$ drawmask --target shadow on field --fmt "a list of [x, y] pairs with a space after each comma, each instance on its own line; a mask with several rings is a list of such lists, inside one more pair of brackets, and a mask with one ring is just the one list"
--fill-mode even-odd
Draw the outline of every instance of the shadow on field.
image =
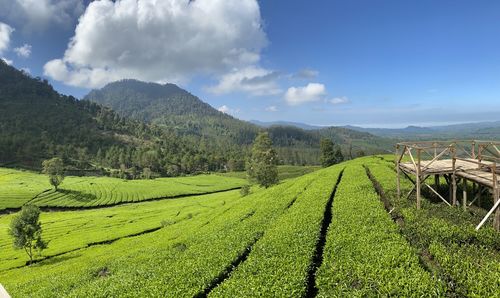
[[[71, 259], [76, 258], [81, 256], [81, 254], [74, 254], [72, 255], [58, 255], [48, 256], [44, 258], [40, 259], [37, 259], [32, 262], [31, 265], [37, 264], [39, 265], [37, 266], [51, 265], [66, 261]], [[27, 261], [26, 266], [30, 265], [30, 261]], [[62, 254], [66, 254], [68, 252], [66, 252]]]
[[74, 190], [62, 189], [58, 189], [57, 192], [66, 195], [68, 199], [69, 199], [80, 202], [90, 202], [96, 200], [97, 198], [95, 195]]

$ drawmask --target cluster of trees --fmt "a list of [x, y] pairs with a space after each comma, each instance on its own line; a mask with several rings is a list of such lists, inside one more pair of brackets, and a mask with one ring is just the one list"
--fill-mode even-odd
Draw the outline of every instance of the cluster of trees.
[[320, 145], [321, 155], [320, 160], [323, 167], [328, 167], [335, 164], [342, 162], [344, 159], [344, 157], [341, 151], [341, 149], [339, 145], [335, 145], [332, 140], [328, 139], [322, 139]]

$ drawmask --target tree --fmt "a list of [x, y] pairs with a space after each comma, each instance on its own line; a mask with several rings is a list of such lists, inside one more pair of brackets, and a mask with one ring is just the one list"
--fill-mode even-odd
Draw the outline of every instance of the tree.
[[344, 157], [342, 153], [341, 149], [339, 145], [334, 146], [336, 147], [334, 156], [335, 158], [335, 162], [336, 164], [341, 162], [344, 161]]
[[49, 175], [49, 178], [50, 184], [54, 186], [56, 191], [57, 191], [58, 187], [62, 182], [64, 179], [64, 165], [62, 159], [55, 157], [57, 158], [51, 158], [53, 159], [43, 161], [42, 166], [43, 164], [43, 172], [48, 175]]
[[33, 260], [33, 256], [34, 250], [38, 251], [40, 254], [43, 249], [47, 248], [47, 243], [42, 238], [42, 233], [41, 222], [39, 221], [40, 209], [33, 205], [25, 205], [20, 212], [21, 213], [13, 218], [10, 225], [9, 233], [14, 239], [14, 249], [24, 249], [30, 259], [30, 264]]
[[278, 182], [277, 159], [277, 155], [275, 151], [272, 147], [272, 142], [267, 132], [260, 132], [256, 138], [253, 145], [251, 155], [247, 169], [250, 177], [257, 180], [258, 183], [266, 188]]
[[320, 150], [321, 152], [320, 161], [323, 167], [328, 167], [336, 163], [336, 159], [334, 147], [334, 143], [329, 139], [323, 138], [325, 139], [321, 139], [320, 144]]
[[146, 167], [146, 168], [143, 169], [143, 173], [142, 175], [144, 179], [149, 179], [147, 180], [151, 179], [152, 172], [151, 169]]
[[321, 163], [323, 167], [326, 167], [342, 162], [344, 159], [341, 149], [339, 145], [335, 145], [330, 139], [322, 139], [320, 143], [321, 154], [320, 159]]

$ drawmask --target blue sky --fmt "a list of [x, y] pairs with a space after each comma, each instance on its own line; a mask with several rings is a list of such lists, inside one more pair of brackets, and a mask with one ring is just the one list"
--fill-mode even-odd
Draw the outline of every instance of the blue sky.
[[[255, 119], [264, 121], [285, 120], [320, 125], [358, 125], [376, 127], [395, 127], [500, 120], [500, 1], [339, 1], [271, 0], [197, 1], [167, 0], [154, 7], [144, 0], [99, 1], [91, 4], [81, 0], [41, 0], [27, 10], [26, 0], [0, 0], [0, 5], [8, 8], [0, 12], [0, 22], [10, 27], [8, 45], [2, 48], [0, 29], [0, 55], [19, 68], [28, 68], [32, 75], [47, 78], [58, 91], [81, 98], [90, 90], [115, 79], [134, 78], [150, 81], [177, 83], [213, 106], [242, 119]], [[29, 55], [19, 49], [26, 44], [32, 47]]]

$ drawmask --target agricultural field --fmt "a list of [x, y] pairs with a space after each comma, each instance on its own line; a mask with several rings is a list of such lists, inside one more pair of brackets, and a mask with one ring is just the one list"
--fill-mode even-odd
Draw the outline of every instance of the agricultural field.
[[[488, 226], [478, 231], [473, 229], [484, 210], [465, 211], [436, 202], [429, 196], [420, 211], [414, 208], [414, 200], [398, 199], [395, 194], [395, 176], [391, 155], [356, 159], [285, 181], [267, 189], [254, 187], [250, 195], [241, 198], [237, 190], [212, 194], [132, 204], [92, 210], [44, 212], [41, 219], [49, 247], [34, 265], [26, 266], [26, 256], [10, 248], [5, 229], [12, 215], [2, 215], [0, 221], [0, 281], [13, 297], [236, 297], [364, 297], [369, 296], [500, 297], [500, 261], [498, 233]], [[404, 192], [411, 187], [410, 181], [403, 180]]]
[[225, 177], [217, 175], [204, 175], [170, 178], [159, 178], [151, 180], [124, 180], [116, 178], [104, 177], [66, 177], [56, 192], [49, 184], [47, 176], [28, 172], [0, 168], [0, 210], [8, 208], [19, 208], [27, 202], [42, 207], [74, 208], [107, 206], [142, 201], [210, 193], [239, 188], [247, 183], [244, 179], [232, 177]]
[[8, 208], [18, 208], [39, 194], [50, 189], [51, 188], [47, 176], [27, 171], [14, 170], [5, 168], [0, 168], [0, 210]]
[[[299, 177], [304, 175], [315, 171], [321, 169], [321, 166], [304, 166], [284, 165], [280, 165], [276, 168], [278, 168], [278, 177], [280, 181], [282, 180], [294, 178]], [[245, 179], [247, 178], [247, 172], [243, 171], [236, 172], [229, 172], [220, 174], [227, 177], [233, 177]]]
[[[166, 226], [176, 224], [181, 221], [194, 217], [224, 206], [229, 206], [241, 198], [238, 190], [188, 197], [176, 200], [164, 200], [123, 205], [111, 207], [81, 211], [51, 212], [42, 213], [41, 220], [43, 224], [44, 236], [50, 243], [48, 249], [43, 252], [43, 257], [37, 258], [39, 260], [97, 244], [115, 240], [132, 235], [153, 231]], [[26, 265], [25, 251], [13, 250], [12, 241], [8, 233], [9, 224], [15, 214], [11, 214], [0, 217], [0, 270]]]

